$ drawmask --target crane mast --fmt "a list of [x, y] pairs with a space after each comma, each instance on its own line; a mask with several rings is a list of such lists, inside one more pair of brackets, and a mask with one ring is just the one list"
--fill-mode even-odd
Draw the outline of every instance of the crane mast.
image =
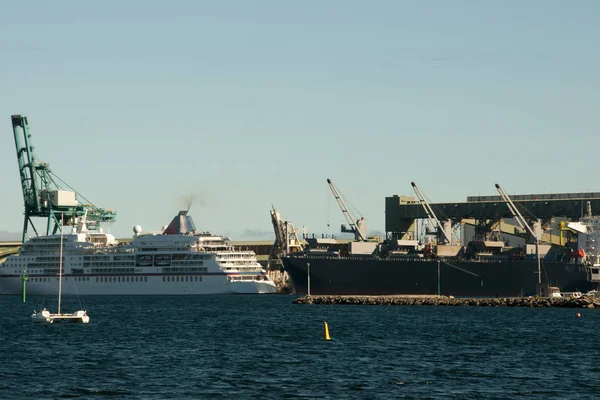
[[350, 232], [354, 234], [357, 241], [366, 241], [366, 230], [364, 226], [364, 218], [359, 219], [355, 223], [354, 217], [350, 213], [347, 208], [337, 189], [331, 180], [328, 177], [327, 182], [342, 212], [345, 218], [349, 225], [349, 229], [344, 226], [343, 224], [341, 228], [342, 232]]
[[40, 201], [35, 180], [35, 157], [33, 152], [33, 148], [30, 143], [30, 137], [27, 118], [19, 115], [13, 115], [12, 120], [13, 130], [21, 181], [25, 204], [31, 212], [39, 212], [40, 208]]
[[57, 176], [53, 174], [48, 164], [38, 161], [33, 151], [30, 131], [27, 117], [20, 115], [12, 115], [11, 119], [24, 203], [24, 220], [22, 236], [22, 242], [25, 242], [30, 224], [36, 235], [40, 235], [32, 219], [34, 217], [46, 218], [46, 235], [56, 233], [61, 226], [61, 219], [64, 219], [66, 225], [74, 225], [77, 218], [86, 215], [90, 218], [89, 224], [91, 229], [97, 229], [99, 222], [113, 222], [116, 218], [116, 213], [111, 210], [99, 208], [87, 201], [85, 205], [77, 201], [77, 195], [85, 200], [85, 198], [65, 184], [70, 190], [63, 190], [56, 182], [54, 178], [62, 182]]

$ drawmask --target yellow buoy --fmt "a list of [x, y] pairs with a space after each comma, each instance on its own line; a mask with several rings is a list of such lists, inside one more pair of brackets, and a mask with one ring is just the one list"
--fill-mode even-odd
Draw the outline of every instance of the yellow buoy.
[[329, 333], [328, 325], [327, 322], [324, 322], [324, 330], [325, 340], [331, 340]]

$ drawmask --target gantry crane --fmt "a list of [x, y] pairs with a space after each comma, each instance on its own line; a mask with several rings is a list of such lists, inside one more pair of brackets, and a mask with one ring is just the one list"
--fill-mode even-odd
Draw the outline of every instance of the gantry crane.
[[349, 225], [348, 229], [343, 223], [340, 230], [343, 232], [354, 233], [356, 241], [366, 241], [366, 227], [365, 222], [363, 217], [355, 221], [353, 216], [351, 215], [346, 206], [337, 189], [331, 180], [327, 178], [327, 182], [339, 206], [342, 211], [345, 218]]
[[[88, 228], [92, 230], [97, 229], [102, 222], [114, 222], [117, 214], [112, 210], [99, 208], [92, 204], [52, 172], [48, 164], [35, 159], [27, 117], [20, 115], [12, 115], [11, 118], [25, 208], [22, 241], [26, 241], [29, 224], [33, 229], [35, 233], [39, 234], [33, 222], [32, 217], [46, 218], [46, 235], [57, 232], [61, 224], [61, 219], [65, 220], [65, 225], [74, 225], [77, 218], [87, 215]], [[56, 181], [59, 181], [70, 190], [64, 190]], [[86, 203], [78, 202], [77, 197], [83, 199]]]

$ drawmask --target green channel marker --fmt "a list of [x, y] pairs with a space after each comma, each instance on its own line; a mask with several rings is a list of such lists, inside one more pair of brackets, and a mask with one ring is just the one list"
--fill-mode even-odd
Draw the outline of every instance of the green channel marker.
[[26, 286], [28, 278], [27, 272], [25, 269], [24, 272], [21, 276], [22, 284], [22, 302], [25, 303], [26, 301]]

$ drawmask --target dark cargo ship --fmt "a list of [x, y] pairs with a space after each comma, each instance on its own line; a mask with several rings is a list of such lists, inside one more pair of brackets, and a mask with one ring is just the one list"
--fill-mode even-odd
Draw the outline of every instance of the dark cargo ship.
[[[386, 239], [382, 241], [366, 235], [366, 226], [363, 218], [354, 220], [336, 187], [328, 178], [328, 183], [350, 227], [342, 226], [342, 232], [354, 233], [355, 238], [343, 248], [333, 239], [305, 238], [309, 245], [306, 249], [300, 245], [293, 229], [286, 229], [277, 216], [273, 221], [280, 242], [287, 240], [287, 252], [281, 256], [283, 267], [288, 274], [293, 288], [297, 294], [342, 295], [388, 295], [401, 294], [469, 296], [517, 296], [538, 295], [545, 296], [558, 292], [586, 292], [598, 288], [600, 281], [600, 253], [594, 244], [600, 241], [600, 218], [591, 214], [591, 201], [597, 201], [600, 194], [594, 193], [526, 195], [515, 196], [522, 204], [515, 204], [502, 188], [496, 184], [500, 197], [479, 198], [462, 204], [429, 204], [416, 184], [411, 182], [419, 201], [407, 196], [386, 197]], [[452, 236], [452, 227], [463, 223], [464, 218], [476, 218], [474, 239], [463, 246], [455, 243]], [[555, 215], [571, 217], [586, 209], [577, 222], [561, 222], [558, 245], [542, 232]], [[416, 239], [414, 219], [424, 216], [436, 230], [431, 232], [437, 236], [425, 244]], [[518, 225], [505, 232], [501, 225], [503, 218], [514, 218]], [[511, 240], [525, 239], [529, 241], [512, 247], [502, 232], [509, 233]], [[539, 214], [529, 213], [529, 218], [524, 218], [520, 210], [527, 211], [525, 203]], [[572, 238], [567, 246], [563, 239], [563, 230]], [[447, 214], [441, 222], [435, 214]]]
[[[397, 259], [391, 258], [312, 255], [308, 254], [285, 256], [281, 259], [297, 294], [304, 294], [308, 292], [308, 281], [310, 276], [310, 294], [369, 295], [416, 294], [435, 294], [459, 296], [514, 296], [535, 295], [538, 291], [538, 269], [536, 260], [463, 261], [446, 259]], [[559, 287], [562, 292], [590, 291], [595, 284], [589, 280], [590, 270], [586, 265], [555, 261], [543, 261], [541, 265], [542, 279], [541, 295], [547, 295], [549, 286]]]

